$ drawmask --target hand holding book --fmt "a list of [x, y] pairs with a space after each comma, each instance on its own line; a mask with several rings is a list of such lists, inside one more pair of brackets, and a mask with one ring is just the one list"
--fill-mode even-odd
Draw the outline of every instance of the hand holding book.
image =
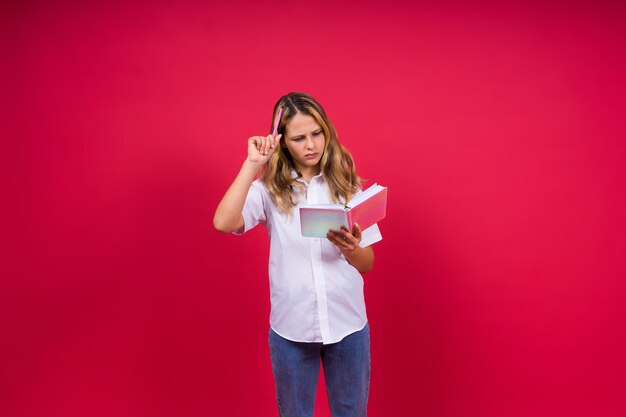
[[326, 237], [334, 244], [339, 248], [344, 255], [348, 254], [355, 250], [359, 245], [361, 241], [362, 237], [362, 233], [361, 229], [358, 224], [355, 224], [351, 233], [347, 228], [343, 227], [339, 230], [331, 230], [327, 233]]

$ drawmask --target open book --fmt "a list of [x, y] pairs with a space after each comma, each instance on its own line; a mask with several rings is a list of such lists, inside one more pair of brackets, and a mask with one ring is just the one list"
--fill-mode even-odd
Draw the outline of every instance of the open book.
[[385, 217], [386, 213], [387, 192], [387, 188], [374, 183], [366, 190], [358, 194], [349, 201], [347, 205], [333, 204], [305, 205], [299, 208], [302, 235], [306, 237], [325, 237], [329, 230], [338, 230], [343, 226], [351, 231], [355, 223], [359, 224], [361, 230], [364, 230]]

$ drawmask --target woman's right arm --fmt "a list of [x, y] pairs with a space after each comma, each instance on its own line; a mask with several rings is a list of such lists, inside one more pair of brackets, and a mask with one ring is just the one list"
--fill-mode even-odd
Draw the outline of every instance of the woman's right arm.
[[251, 137], [248, 141], [248, 156], [244, 162], [239, 173], [221, 200], [216, 210], [213, 221], [215, 229], [221, 232], [228, 233], [233, 232], [240, 229], [244, 226], [244, 222], [242, 214], [248, 191], [258, 172], [267, 161], [274, 151], [280, 139], [281, 135], [274, 137], [269, 135], [265, 137], [257, 136]]

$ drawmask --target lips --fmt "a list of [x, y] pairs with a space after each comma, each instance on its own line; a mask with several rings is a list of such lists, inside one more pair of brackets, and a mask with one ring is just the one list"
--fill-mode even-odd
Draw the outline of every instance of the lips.
[[305, 157], [305, 159], [315, 159], [318, 155], [318, 153], [309, 153], [311, 154], [307, 154], [303, 157]]

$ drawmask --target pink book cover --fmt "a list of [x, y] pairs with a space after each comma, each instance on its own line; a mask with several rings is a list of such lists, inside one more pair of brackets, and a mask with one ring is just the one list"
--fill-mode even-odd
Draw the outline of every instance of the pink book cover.
[[349, 231], [350, 229], [351, 231], [355, 223], [359, 224], [362, 231], [381, 220], [386, 216], [387, 188], [385, 188], [367, 200], [352, 208], [348, 212]]

